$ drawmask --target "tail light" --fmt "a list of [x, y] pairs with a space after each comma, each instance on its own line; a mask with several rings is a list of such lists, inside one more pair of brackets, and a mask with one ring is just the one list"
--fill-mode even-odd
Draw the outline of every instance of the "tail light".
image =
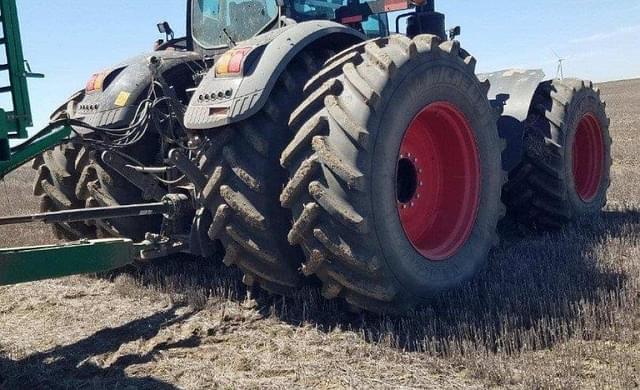
[[86, 85], [86, 92], [100, 91], [103, 89], [104, 83], [105, 78], [109, 75], [110, 71], [104, 71], [92, 75]]
[[252, 47], [244, 48], [237, 48], [231, 49], [224, 54], [216, 63], [216, 75], [236, 75], [242, 73], [244, 62], [249, 54], [253, 49]]
[[122, 66], [117, 68], [103, 71], [93, 74], [87, 83], [85, 88], [87, 93], [104, 90], [126, 67]]

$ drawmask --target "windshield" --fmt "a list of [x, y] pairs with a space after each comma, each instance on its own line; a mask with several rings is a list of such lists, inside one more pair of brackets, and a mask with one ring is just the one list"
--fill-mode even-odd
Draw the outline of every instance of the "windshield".
[[278, 15], [276, 0], [195, 0], [192, 12], [192, 31], [193, 37], [202, 47], [209, 48], [224, 46], [230, 46], [230, 39], [237, 43], [250, 38], [258, 33]]
[[289, 0], [293, 18], [299, 21], [323, 19], [324, 20], [337, 20], [340, 10], [350, 10], [357, 11], [360, 5], [359, 10], [368, 10], [368, 17], [364, 16], [352, 22], [348, 22], [344, 20], [339, 20], [340, 23], [348, 24], [353, 27], [364, 33], [370, 38], [384, 36], [388, 35], [388, 19], [385, 6], [376, 8], [378, 1], [376, 0], [365, 1], [361, 0]]
[[340, 8], [348, 4], [348, 0], [293, 0], [292, 2], [295, 13], [303, 19], [312, 19], [335, 20], [336, 18], [335, 11]]

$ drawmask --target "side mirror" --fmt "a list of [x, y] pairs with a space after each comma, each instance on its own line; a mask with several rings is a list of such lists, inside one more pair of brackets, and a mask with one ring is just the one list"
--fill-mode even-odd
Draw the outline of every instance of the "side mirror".
[[165, 21], [164, 21], [157, 24], [158, 31], [163, 34], [165, 34], [166, 40], [167, 42], [174, 39], [174, 32], [171, 27], [169, 23]]
[[461, 35], [461, 28], [460, 26], [456, 26], [448, 31], [449, 35], [449, 39], [452, 40], [456, 38], [457, 36]]

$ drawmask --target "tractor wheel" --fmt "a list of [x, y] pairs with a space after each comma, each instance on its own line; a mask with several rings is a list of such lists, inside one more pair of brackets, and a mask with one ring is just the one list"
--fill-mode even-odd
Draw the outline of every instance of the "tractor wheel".
[[[144, 203], [141, 192], [123, 177], [105, 167], [98, 159], [95, 152], [84, 146], [69, 143], [55, 147], [35, 159], [33, 166], [38, 172], [34, 187], [34, 195], [41, 197], [41, 212], [56, 211], [89, 207], [115, 206], [125, 204]], [[83, 238], [108, 237], [122, 236], [138, 240], [143, 239], [150, 226], [160, 226], [160, 220], [155, 216], [116, 219], [105, 221], [76, 222], [53, 225], [54, 234], [59, 238], [73, 241]]]
[[[131, 183], [123, 176], [101, 161], [100, 151], [85, 148], [83, 152], [87, 153], [85, 157], [87, 161], [84, 165], [77, 183], [75, 193], [84, 203], [85, 207], [107, 207], [123, 205], [146, 203], [152, 201], [144, 198], [142, 190]], [[147, 232], [159, 233], [162, 222], [162, 216], [147, 216], [120, 218], [90, 222], [96, 226], [98, 237], [126, 237], [138, 242], [144, 239]], [[149, 136], [141, 142], [125, 152], [144, 163], [152, 165], [159, 148], [158, 144], [153, 142], [155, 138]]]
[[505, 174], [501, 167], [501, 154], [506, 144], [498, 136], [495, 113], [487, 98], [489, 84], [480, 82], [474, 74], [475, 60], [454, 41], [442, 42], [436, 35], [420, 35], [412, 40], [403, 36], [377, 39], [333, 59], [308, 85], [316, 88], [291, 117], [290, 122], [297, 135], [282, 154], [281, 164], [290, 171], [290, 181], [281, 194], [281, 203], [293, 212], [294, 224], [288, 235], [291, 244], [302, 244], [307, 259], [302, 268], [305, 275], [317, 275], [323, 284], [322, 294], [329, 299], [342, 297], [354, 308], [382, 312], [403, 311], [421, 301], [471, 278], [485, 262], [497, 239], [496, 227], [505, 210], [500, 197]]
[[525, 152], [523, 162], [510, 174], [509, 183], [505, 186], [504, 199], [513, 215], [524, 224], [540, 229], [558, 228], [574, 219], [598, 213], [606, 203], [606, 196], [610, 183], [611, 151], [611, 138], [609, 132], [609, 123], [599, 91], [593, 88], [592, 83], [573, 79], [546, 81], [539, 86], [533, 99], [525, 135]]
[[292, 111], [303, 99], [303, 86], [321, 67], [329, 52], [321, 49], [302, 53], [288, 68], [277, 82], [264, 108], [248, 119], [208, 133], [205, 140], [209, 145], [199, 167], [209, 179], [203, 191], [204, 206], [211, 212], [212, 220], [208, 234], [211, 239], [220, 241], [225, 250], [224, 263], [228, 266], [238, 266], [244, 274], [243, 281], [248, 286], [259, 286], [272, 293], [286, 295], [299, 285], [301, 278], [298, 268], [302, 253], [287, 243], [286, 234], [291, 225], [291, 216], [289, 211], [280, 207], [278, 200], [279, 194], [287, 179], [287, 172], [278, 165], [279, 155], [293, 136], [287, 124]]
[[[78, 198], [75, 191], [83, 166], [85, 162], [78, 158], [82, 147], [72, 144], [63, 144], [36, 157], [33, 163], [33, 168], [38, 172], [34, 185], [34, 195], [40, 196], [40, 212], [60, 211], [70, 209], [76, 209], [85, 207], [84, 201]], [[73, 241], [82, 238], [95, 238], [96, 232], [94, 228], [82, 222], [56, 224], [52, 226], [53, 231], [57, 238]]]

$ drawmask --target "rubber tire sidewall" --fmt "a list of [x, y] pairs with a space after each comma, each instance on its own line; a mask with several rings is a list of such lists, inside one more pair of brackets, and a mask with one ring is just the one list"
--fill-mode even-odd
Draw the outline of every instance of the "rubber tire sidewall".
[[[449, 60], [438, 59], [413, 69], [400, 81], [394, 83], [395, 87], [380, 117], [371, 172], [375, 172], [371, 185], [372, 205], [377, 237], [387, 264], [401, 286], [420, 298], [425, 298], [443, 290], [451, 288], [471, 278], [485, 263], [496, 236], [496, 227], [501, 211], [501, 188], [504, 176], [501, 166], [501, 142], [498, 135], [494, 113], [475, 76], [463, 68], [464, 64], [454, 64]], [[467, 241], [455, 255], [445, 261], [432, 261], [425, 258], [414, 248], [407, 238], [401, 224], [397, 207], [395, 183], [399, 150], [406, 129], [417, 114], [429, 104], [438, 101], [445, 101], [453, 104], [463, 113], [475, 133], [481, 167], [481, 190], [479, 208], [475, 225]], [[456, 70], [457, 78], [437, 81], [438, 70], [443, 67]], [[418, 73], [435, 75], [429, 78], [411, 76]]]
[[[606, 202], [610, 172], [608, 162], [611, 158], [611, 151], [609, 139], [608, 122], [604, 108], [595, 92], [591, 89], [586, 88], [577, 92], [576, 95], [567, 108], [564, 125], [565, 131], [562, 133], [566, 136], [561, 144], [564, 145], [565, 160], [564, 169], [565, 181], [567, 184], [567, 195], [570, 207], [572, 208], [572, 215], [580, 216], [598, 214]], [[597, 120], [602, 132], [604, 151], [602, 165], [602, 175], [598, 190], [594, 198], [587, 202], [582, 199], [577, 193], [573, 171], [573, 147], [579, 122], [586, 113], [592, 113]]]

